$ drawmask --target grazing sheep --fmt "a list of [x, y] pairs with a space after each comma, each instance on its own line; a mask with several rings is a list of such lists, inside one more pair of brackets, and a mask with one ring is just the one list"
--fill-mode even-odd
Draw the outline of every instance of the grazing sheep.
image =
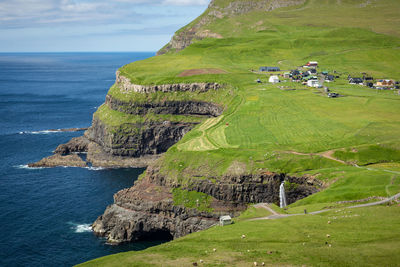
[[258, 266], [257, 262], [252, 263], [255, 265], [253, 266]]
[[246, 235], [243, 234], [241, 237], [242, 239], [246, 238]]

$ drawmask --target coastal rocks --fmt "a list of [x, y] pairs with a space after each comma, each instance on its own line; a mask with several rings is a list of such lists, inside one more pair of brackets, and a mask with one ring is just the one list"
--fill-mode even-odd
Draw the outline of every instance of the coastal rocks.
[[122, 112], [127, 114], [140, 115], [144, 115], [149, 113], [154, 114], [162, 114], [185, 115], [197, 115], [211, 117], [216, 117], [221, 115], [223, 111], [222, 107], [213, 103], [196, 101], [166, 101], [158, 103], [154, 103], [150, 102], [146, 103], [128, 102], [122, 101], [118, 99], [114, 98], [110, 95], [107, 95], [105, 103], [110, 109]]
[[75, 154], [68, 155], [64, 156], [60, 154], [56, 154], [49, 157], [43, 159], [38, 162], [29, 164], [28, 163], [28, 167], [32, 167], [36, 168], [41, 167], [57, 167], [61, 166], [78, 167], [87, 167], [87, 165], [85, 161], [83, 161], [79, 155]]
[[138, 157], [130, 157], [114, 156], [109, 153], [105, 152], [101, 146], [91, 141], [88, 147], [87, 162], [90, 162], [93, 167], [118, 168], [144, 168], [148, 166], [152, 163], [156, 161], [161, 155], [145, 155]]
[[91, 141], [100, 145], [105, 152], [115, 156], [134, 157], [139, 157], [145, 155], [154, 155], [163, 153], [171, 146], [177, 142], [189, 131], [197, 124], [193, 123], [183, 123], [165, 121], [160, 123], [156, 122], [129, 124], [122, 124], [116, 127], [110, 127], [106, 125], [100, 120], [94, 116], [92, 126], [85, 132], [85, 136]]
[[190, 233], [206, 229], [217, 223], [220, 213], [203, 212], [196, 210], [174, 205], [170, 188], [166, 187], [161, 187], [145, 179], [137, 182], [135, 186], [129, 189], [122, 190], [114, 195], [114, 204], [107, 207], [106, 211], [93, 223], [92, 228], [97, 235], [106, 237], [109, 243], [119, 243], [154, 238], [170, 239], [180, 237]]
[[141, 93], [169, 92], [185, 91], [198, 92], [205, 92], [209, 90], [216, 90], [222, 87], [217, 83], [192, 83], [184, 84], [186, 83], [176, 84], [150, 85], [142, 85], [132, 84], [130, 80], [121, 74], [119, 70], [116, 73], [116, 83], [120, 89], [124, 93], [132, 92]]
[[71, 153], [80, 153], [87, 152], [88, 150], [88, 146], [90, 142], [85, 136], [81, 136], [81, 137], [72, 138], [68, 143], [59, 145], [54, 152], [54, 153], [63, 155], [67, 155]]
[[[285, 181], [285, 189], [287, 193], [288, 203], [292, 203], [300, 199], [318, 191], [321, 181], [307, 177], [294, 177], [273, 173], [265, 173], [254, 175], [229, 175], [221, 177], [213, 182], [208, 179], [195, 179], [185, 186], [177, 183], [160, 174], [159, 169], [152, 167], [148, 167], [145, 177], [135, 183], [133, 187], [119, 191], [114, 197], [114, 204], [107, 207], [106, 211], [92, 225], [94, 232], [98, 235], [106, 237], [110, 243], [118, 243], [145, 239], [160, 236], [167, 238], [177, 238], [193, 232], [206, 229], [216, 224], [221, 215], [237, 216], [239, 212], [245, 210], [248, 203], [279, 203], [279, 187], [282, 181]], [[212, 197], [211, 211], [207, 212], [175, 205], [171, 193], [173, 188], [178, 188], [205, 193]]]

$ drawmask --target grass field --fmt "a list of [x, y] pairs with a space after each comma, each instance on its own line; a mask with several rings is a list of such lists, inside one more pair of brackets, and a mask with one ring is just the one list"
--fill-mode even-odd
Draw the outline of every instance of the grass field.
[[[122, 94], [116, 85], [108, 93], [119, 100], [142, 103], [172, 100], [193, 100], [214, 102], [226, 108], [222, 116], [199, 121], [199, 118], [149, 114], [146, 118], [112, 111], [103, 106], [95, 114], [112, 127], [145, 120], [161, 121], [165, 120], [202, 122], [167, 151], [157, 164], [166, 178], [187, 186], [196, 176], [215, 180], [234, 169], [243, 174], [270, 171], [300, 176], [310, 175], [322, 181], [327, 188], [289, 206], [287, 213], [298, 213], [304, 210], [313, 211], [334, 207], [338, 209], [323, 214], [292, 217], [271, 221], [245, 221], [251, 217], [264, 217], [267, 211], [251, 208], [245, 212], [234, 225], [209, 229], [145, 251], [106, 257], [87, 263], [87, 265], [174, 266], [189, 266], [203, 258], [205, 266], [249, 266], [255, 261], [271, 265], [352, 266], [397, 266], [400, 261], [400, 206], [361, 208], [350, 212], [337, 208], [345, 205], [336, 202], [365, 199], [371, 197], [388, 197], [400, 192], [400, 96], [398, 91], [384, 91], [348, 84], [346, 76], [362, 77], [364, 72], [376, 78], [400, 79], [400, 2], [395, 0], [370, 1], [356, 0], [308, 0], [304, 5], [279, 9], [267, 13], [256, 11], [238, 16], [228, 16], [213, 20], [201, 27], [222, 35], [224, 39], [206, 39], [196, 42], [179, 53], [171, 53], [126, 65], [119, 70], [135, 84], [160, 84], [202, 82], [216, 82], [225, 85], [225, 89], [203, 93], [194, 92], [141, 94], [135, 93]], [[311, 88], [287, 81], [277, 85], [267, 83], [269, 74], [251, 72], [261, 66], [278, 66], [283, 70], [293, 69], [312, 60], [320, 62], [319, 70], [336, 71], [340, 78], [327, 86], [344, 97], [329, 99], [322, 89]], [[184, 70], [210, 68], [226, 70], [225, 74], [209, 74], [179, 77]], [[173, 198], [177, 205], [193, 206], [193, 196], [184, 191], [176, 191]], [[216, 0], [220, 7], [228, 7], [229, 0]], [[191, 23], [190, 27], [209, 15], [207, 10], [200, 18]], [[195, 196], [204, 199], [202, 209], [207, 210], [207, 196]], [[292, 90], [284, 90], [278, 86], [284, 86]], [[245, 240], [239, 237], [246, 233]], [[263, 83], [255, 83], [260, 78]]]
[[[257, 262], [259, 267], [263, 261], [267, 266], [388, 266], [397, 266], [400, 261], [400, 233], [398, 229], [400, 225], [400, 206], [380, 206], [375, 207], [352, 209], [337, 209], [318, 215], [295, 216], [276, 220], [240, 221], [232, 225], [223, 227], [217, 226], [205, 231], [192, 234], [171, 242], [139, 252], [118, 253], [118, 257], [110, 256], [87, 262], [81, 266], [170, 266], [191, 266], [195, 262], [201, 266], [254, 266], [253, 262]], [[260, 215], [255, 213], [256, 218]]]

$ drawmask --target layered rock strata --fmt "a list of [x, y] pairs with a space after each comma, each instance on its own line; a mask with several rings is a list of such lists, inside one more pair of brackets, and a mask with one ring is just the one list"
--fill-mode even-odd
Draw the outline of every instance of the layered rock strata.
[[107, 94], [105, 103], [110, 109], [125, 113], [134, 115], [157, 114], [189, 115], [194, 115], [212, 117], [216, 117], [222, 114], [223, 110], [221, 106], [212, 103], [201, 101], [165, 101], [157, 103], [148, 102], [148, 103], [127, 102], [115, 98]]
[[[140, 120], [136, 123], [123, 122], [112, 126], [101, 120], [95, 113], [91, 126], [85, 131], [84, 136], [71, 139], [68, 143], [59, 145], [55, 151], [55, 155], [46, 158], [39, 162], [34, 164], [46, 167], [65, 166], [77, 166], [90, 164], [94, 166], [109, 167], [146, 167], [155, 160], [170, 147], [180, 140], [180, 139], [198, 123], [193, 122], [157, 120]], [[105, 104], [110, 110], [133, 116], [145, 116], [149, 114], [153, 117], [159, 115], [184, 115], [204, 117], [216, 117], [222, 114], [223, 110], [221, 106], [211, 103], [200, 101], [164, 101], [157, 103], [146, 103], [136, 102], [134, 98], [130, 101], [122, 101], [107, 94]], [[166, 93], [180, 91], [203, 92], [220, 89], [221, 85], [213, 83], [171, 84], [149, 86], [132, 84], [129, 79], [122, 75], [117, 70], [116, 75], [116, 85], [123, 93], [132, 92], [143, 94], [150, 94], [158, 92]], [[64, 157], [73, 153], [87, 153], [86, 164], [83, 160], [78, 165], [76, 156], [74, 162], [71, 157]]]
[[[110, 243], [119, 243], [140, 240], [147, 237], [160, 235], [164, 237], [177, 238], [193, 232], [209, 228], [217, 223], [220, 216], [229, 214], [233, 217], [245, 209], [247, 204], [264, 202], [279, 203], [279, 185], [285, 180], [288, 203], [292, 203], [313, 193], [317, 192], [322, 184], [318, 180], [307, 177], [294, 177], [273, 173], [263, 173], [255, 175], [236, 175], [226, 176], [216, 182], [210, 179], [194, 180], [187, 185], [182, 185], [173, 181], [169, 181], [167, 177], [160, 174], [159, 170], [149, 167], [144, 178], [136, 183], [133, 187], [118, 192], [114, 197], [114, 204], [109, 206], [104, 213], [92, 224], [95, 234], [106, 237]], [[205, 212], [174, 205], [171, 189], [176, 187], [205, 193], [213, 197], [212, 212]]]
[[116, 73], [116, 83], [121, 90], [121, 91], [126, 93], [130, 92], [141, 93], [172, 92], [184, 92], [188, 91], [193, 92], [205, 92], [209, 90], [216, 90], [222, 87], [217, 83], [187, 83], [173, 84], [151, 85], [140, 85], [131, 83], [130, 79], [124, 76], [118, 70]]

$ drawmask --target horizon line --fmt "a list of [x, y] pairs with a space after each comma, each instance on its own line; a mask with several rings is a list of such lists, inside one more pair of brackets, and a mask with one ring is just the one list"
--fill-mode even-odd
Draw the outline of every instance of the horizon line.
[[155, 53], [158, 51], [0, 51], [0, 54], [11, 53]]

